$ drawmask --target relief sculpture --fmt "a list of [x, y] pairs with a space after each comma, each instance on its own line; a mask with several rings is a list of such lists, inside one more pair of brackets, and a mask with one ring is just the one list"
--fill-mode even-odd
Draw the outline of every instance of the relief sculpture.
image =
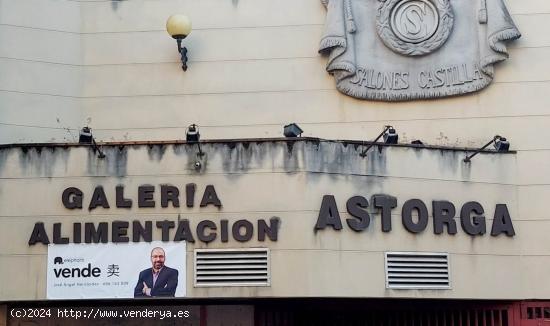
[[521, 36], [502, 0], [320, 0], [328, 8], [324, 32], [320, 45], [320, 53], [328, 55], [327, 71], [335, 77], [337, 89], [348, 95], [362, 99], [389, 101], [401, 101], [434, 98], [464, 94], [481, 90], [490, 84], [494, 77], [494, 64], [509, 58], [505, 44]]

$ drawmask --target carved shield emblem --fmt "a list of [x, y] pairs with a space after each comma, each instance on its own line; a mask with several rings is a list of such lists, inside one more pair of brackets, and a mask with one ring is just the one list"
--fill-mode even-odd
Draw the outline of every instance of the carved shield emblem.
[[454, 21], [454, 17], [450, 0], [383, 0], [379, 5], [377, 16], [377, 31], [383, 42], [387, 47], [396, 52], [405, 55], [415, 56], [422, 55], [433, 52], [443, 45], [451, 33]]
[[320, 0], [327, 8], [325, 28], [319, 51], [328, 55], [327, 71], [335, 77], [337, 90], [360, 99], [395, 101], [435, 98], [465, 94], [483, 89], [491, 83], [494, 77], [494, 65], [508, 58], [506, 43], [521, 36], [502, 0]]

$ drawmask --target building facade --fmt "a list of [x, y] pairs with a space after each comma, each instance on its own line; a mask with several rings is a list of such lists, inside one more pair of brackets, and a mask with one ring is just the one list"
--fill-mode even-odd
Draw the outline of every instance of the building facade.
[[[48, 322], [40, 317], [16, 315], [19, 309], [74, 309], [83, 312], [111, 308], [116, 310], [183, 309], [189, 313], [176, 321], [194, 325], [301, 325], [314, 324], [527, 325], [550, 321], [550, 247], [546, 238], [550, 227], [546, 198], [550, 195], [550, 148], [545, 142], [550, 118], [546, 93], [550, 90], [549, 3], [545, 0], [506, 0], [505, 8], [523, 37], [506, 44], [509, 59], [495, 64], [491, 82], [483, 89], [449, 97], [396, 101], [386, 98], [358, 99], [345, 92], [333, 54], [319, 51], [331, 26], [331, 6], [348, 5], [355, 18], [352, 35], [366, 26], [360, 1], [172, 0], [84, 1], [0, 0], [0, 270], [6, 276], [0, 284], [0, 325]], [[93, 273], [93, 263], [122, 251], [117, 261], [131, 261], [132, 246], [143, 246], [145, 261], [131, 276], [131, 293], [102, 292], [83, 285]], [[133, 299], [139, 270], [149, 267], [149, 249], [166, 246], [166, 265], [179, 270], [177, 294], [169, 298]], [[163, 28], [168, 16], [181, 12], [192, 18], [193, 31], [183, 42], [188, 50], [188, 71], [182, 71], [175, 43]], [[83, 248], [97, 254], [90, 266], [70, 265], [66, 274], [55, 261], [57, 254], [90, 258]], [[511, 144], [509, 152], [486, 149], [466, 163], [463, 159], [497, 135], [504, 136]], [[472, 39], [453, 39], [453, 33], [434, 53], [469, 51]], [[395, 127], [399, 144], [371, 143], [387, 124]], [[464, 28], [466, 0], [450, 0], [455, 9], [454, 33]], [[80, 128], [89, 126], [99, 147], [78, 143]], [[283, 137], [283, 126], [295, 121], [303, 130], [302, 137]], [[191, 123], [200, 126], [201, 143], [186, 141], [186, 130]], [[126, 324], [177, 322], [141, 317], [123, 319]], [[56, 313], [50, 323], [83, 323], [79, 319]], [[392, 88], [404, 88], [403, 75], [392, 74]], [[434, 54], [423, 54], [399, 65], [412, 66]], [[491, 21], [493, 0], [473, 4], [487, 7]], [[367, 52], [358, 45], [355, 49], [358, 59]], [[428, 11], [438, 3], [427, 0]], [[375, 56], [385, 57], [387, 47]]]

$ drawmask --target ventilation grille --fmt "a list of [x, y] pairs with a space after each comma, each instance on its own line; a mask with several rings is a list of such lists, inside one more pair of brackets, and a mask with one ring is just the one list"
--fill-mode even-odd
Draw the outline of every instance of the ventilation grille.
[[210, 286], [270, 286], [270, 280], [269, 249], [265, 248], [249, 248], [245, 249], [199, 249], [195, 250], [195, 287]]
[[385, 256], [386, 268], [386, 288], [399, 289], [450, 289], [449, 257], [447, 253], [429, 253], [407, 252], [387, 252]]

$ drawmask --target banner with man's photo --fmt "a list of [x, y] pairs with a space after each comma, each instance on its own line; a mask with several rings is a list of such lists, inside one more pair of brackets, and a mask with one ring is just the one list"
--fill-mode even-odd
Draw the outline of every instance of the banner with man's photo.
[[48, 246], [47, 299], [137, 298], [172, 297], [184, 297], [186, 293], [186, 242], [175, 243], [157, 242], [148, 243], [68, 244]]

